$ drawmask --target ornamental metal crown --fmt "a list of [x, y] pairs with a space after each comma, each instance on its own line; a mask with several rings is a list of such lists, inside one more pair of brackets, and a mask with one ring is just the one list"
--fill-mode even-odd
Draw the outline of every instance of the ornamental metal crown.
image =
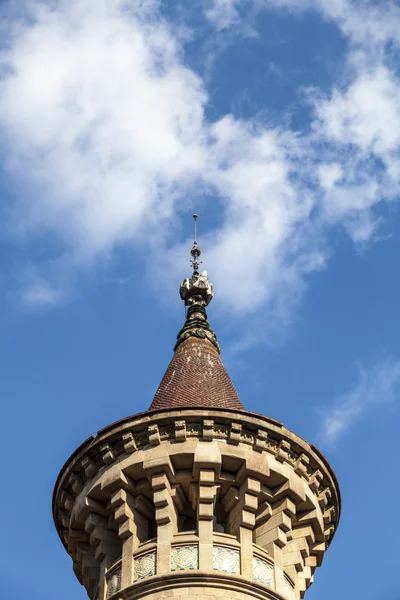
[[194, 244], [191, 250], [192, 259], [191, 260], [191, 264], [193, 268], [193, 274], [191, 278], [185, 278], [180, 287], [180, 298], [185, 301], [185, 305], [190, 306], [198, 303], [204, 307], [210, 303], [214, 295], [213, 287], [208, 278], [207, 272], [205, 269], [200, 275], [198, 270], [201, 263], [199, 259], [201, 252], [197, 242], [197, 232], [196, 225], [198, 214], [193, 214], [194, 224]]

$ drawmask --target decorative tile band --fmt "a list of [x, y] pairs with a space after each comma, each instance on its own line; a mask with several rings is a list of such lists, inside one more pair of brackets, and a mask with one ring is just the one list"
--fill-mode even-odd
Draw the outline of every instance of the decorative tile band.
[[257, 581], [274, 589], [275, 588], [274, 575], [274, 569], [272, 565], [266, 561], [262, 559], [254, 557], [253, 560], [253, 576], [255, 581]]
[[134, 563], [134, 581], [146, 578], [152, 576], [156, 574], [156, 552], [154, 551], [135, 558]]
[[226, 547], [220, 546], [213, 546], [213, 569], [219, 571], [227, 572], [235, 574], [240, 574], [240, 554], [238, 550], [234, 550]]
[[186, 545], [184, 546], [176, 546], [172, 548], [171, 553], [171, 571], [183, 571], [194, 570], [198, 569], [198, 545]]
[[121, 589], [121, 568], [114, 570], [113, 572], [106, 576], [107, 585], [107, 589], [106, 598], [108, 598]]
[[284, 580], [284, 591], [283, 595], [286, 599], [287, 600], [294, 600], [294, 590], [292, 585], [289, 580], [285, 577]]

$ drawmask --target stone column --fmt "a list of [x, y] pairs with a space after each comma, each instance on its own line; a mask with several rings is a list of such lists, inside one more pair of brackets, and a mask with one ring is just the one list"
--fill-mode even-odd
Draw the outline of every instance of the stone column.
[[138, 546], [137, 525], [135, 519], [135, 501], [133, 496], [124, 489], [120, 489], [111, 496], [111, 505], [114, 510], [115, 520], [119, 526], [119, 535], [123, 542], [122, 547], [121, 586], [123, 588], [132, 584], [134, 579], [134, 566], [133, 555]]
[[198, 530], [199, 540], [199, 569], [204, 570], [212, 570], [213, 566], [213, 522], [216, 492], [215, 483], [215, 475], [214, 470], [208, 469], [201, 469], [199, 476], [198, 496], [197, 509]]
[[107, 555], [103, 560], [100, 567], [100, 574], [98, 591], [97, 596], [97, 600], [106, 600], [107, 593], [106, 576], [107, 570], [111, 567], [113, 563], [113, 559]]
[[221, 452], [218, 444], [213, 438], [214, 434], [213, 421], [207, 420], [203, 430], [203, 441], [198, 442], [195, 450], [193, 468], [193, 479], [199, 482], [191, 486], [190, 493], [193, 509], [197, 510], [197, 517], [199, 541], [199, 570], [205, 570], [212, 571], [213, 565], [213, 521], [217, 490], [215, 482], [217, 472], [219, 476], [222, 461]]
[[151, 483], [154, 494], [155, 517], [157, 525], [157, 575], [169, 573], [171, 569], [171, 543], [174, 535], [177, 531], [177, 512], [172, 497], [172, 492], [169, 480], [166, 473], [157, 473], [152, 475], [151, 479]]
[[253, 531], [255, 524], [255, 516], [258, 506], [258, 498], [261, 491], [261, 485], [260, 481], [252, 477], [243, 476], [240, 488], [231, 488], [224, 501], [225, 510], [229, 513], [229, 532], [237, 537], [240, 544], [241, 566], [241, 574], [248, 579], [253, 580]]

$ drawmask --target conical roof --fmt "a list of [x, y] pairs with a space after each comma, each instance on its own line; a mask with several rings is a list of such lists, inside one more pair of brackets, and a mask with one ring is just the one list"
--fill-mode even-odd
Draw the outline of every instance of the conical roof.
[[220, 357], [218, 349], [207, 337], [199, 337], [191, 335], [177, 346], [173, 357], [158, 388], [149, 410], [180, 408], [186, 407], [199, 408], [215, 408], [230, 409], [244, 411], [242, 403]]
[[168, 409], [184, 407], [199, 408], [219, 408], [243, 411], [244, 408], [220, 357], [220, 350], [217, 339], [208, 322], [205, 308], [213, 298], [213, 287], [208, 279], [206, 270], [199, 275], [198, 268], [200, 263], [199, 258], [201, 253], [196, 240], [196, 223], [197, 215], [194, 215], [195, 223], [195, 234], [194, 245], [191, 251], [192, 256], [193, 276], [184, 280], [180, 288], [181, 297], [189, 307], [185, 324], [178, 335], [173, 357], [158, 388], [149, 410]]

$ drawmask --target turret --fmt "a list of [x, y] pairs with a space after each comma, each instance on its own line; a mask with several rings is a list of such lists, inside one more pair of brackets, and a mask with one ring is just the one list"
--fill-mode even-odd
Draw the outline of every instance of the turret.
[[206, 272], [198, 273], [200, 250], [195, 236], [192, 252], [193, 275], [181, 284], [180, 294], [188, 309], [186, 321], [178, 336], [173, 356], [148, 411], [122, 420], [103, 429], [81, 445], [63, 467], [55, 487], [53, 506], [55, 523], [62, 541], [73, 562], [74, 572], [92, 600], [163, 600], [167, 598], [205, 600], [220, 599], [245, 600], [249, 598], [298, 600], [303, 597], [324, 557], [338, 524], [340, 509], [339, 488], [332, 469], [319, 451], [277, 421], [245, 410], [222, 362], [216, 336], [208, 322], [206, 309], [214, 294]]

